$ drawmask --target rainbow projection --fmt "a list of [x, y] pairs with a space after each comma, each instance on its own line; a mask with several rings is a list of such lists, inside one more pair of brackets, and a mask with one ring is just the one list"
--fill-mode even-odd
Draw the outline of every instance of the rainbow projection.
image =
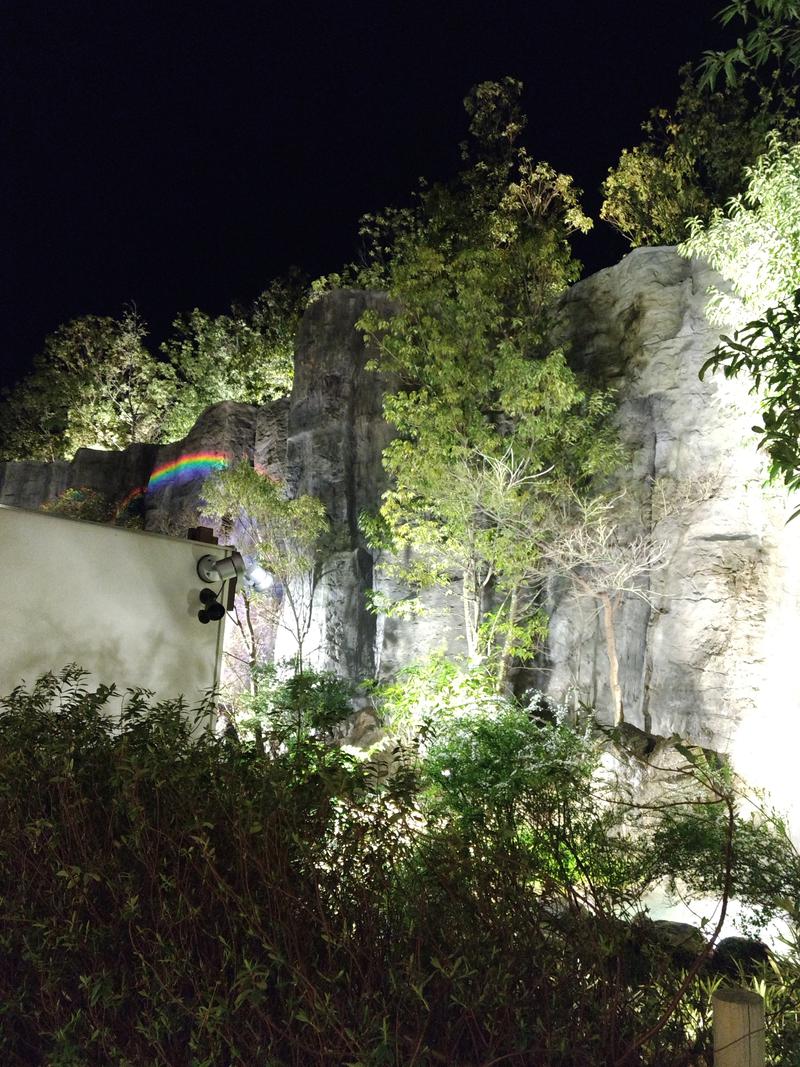
[[228, 456], [223, 453], [200, 452], [181, 455], [177, 459], [164, 464], [154, 469], [150, 477], [147, 488], [147, 493], [174, 485], [181, 485], [196, 478], [206, 478], [212, 474], [225, 468], [229, 462]]
[[114, 514], [114, 522], [124, 518], [129, 518], [141, 514], [143, 499], [146, 492], [146, 487], [141, 486], [133, 489], [128, 492], [117, 505]]

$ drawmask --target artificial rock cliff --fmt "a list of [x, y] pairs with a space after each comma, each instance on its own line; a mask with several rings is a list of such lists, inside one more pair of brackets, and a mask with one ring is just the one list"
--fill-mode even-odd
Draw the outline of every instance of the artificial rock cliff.
[[[784, 525], [791, 510], [785, 491], [763, 487], [767, 467], [751, 430], [758, 410], [744, 383], [712, 375], [700, 382], [698, 371], [720, 335], [705, 319], [706, 290], [717, 279], [702, 262], [682, 260], [672, 248], [637, 249], [616, 265], [573, 286], [563, 302], [560, 331], [576, 366], [589, 366], [619, 391], [617, 421], [631, 459], [615, 480], [625, 491], [640, 530], [663, 545], [664, 565], [640, 580], [643, 596], [623, 595], [614, 620], [625, 721], [657, 736], [678, 734], [703, 747], [733, 752], [738, 765], [757, 784], [792, 783], [800, 738], [800, 679], [792, 664], [800, 617], [800, 522]], [[388, 586], [357, 528], [360, 510], [376, 507], [385, 484], [379, 456], [391, 433], [381, 417], [381, 398], [391, 381], [364, 366], [372, 354], [353, 325], [366, 307], [386, 307], [385, 298], [369, 293], [339, 290], [314, 303], [304, 317], [297, 343], [295, 381], [291, 398], [262, 408], [226, 402], [208, 410], [185, 440], [166, 446], [136, 446], [118, 454], [81, 450], [72, 463], [0, 465], [0, 502], [33, 508], [71, 486], [87, 485], [120, 499], [136, 485], [147, 486], [151, 472], [184, 455], [211, 451], [247, 457], [287, 482], [294, 493], [313, 493], [323, 500], [333, 524], [334, 540], [316, 602], [312, 644], [317, 664], [356, 678], [386, 674], [440, 646], [458, 650], [458, 622], [448, 615], [449, 597], [436, 595], [426, 616], [411, 621], [374, 619], [364, 608], [364, 591]], [[549, 588], [551, 631], [538, 675], [539, 686], [555, 699], [594, 704], [599, 718], [610, 722], [609, 661], [597, 602], [577, 597], [561, 582]], [[146, 493], [145, 528], [178, 533], [191, 523], [202, 483], [195, 480]], [[793, 789], [787, 785], [775, 797], [788, 804]]]
[[[632, 458], [616, 480], [636, 504], [641, 530], [663, 546], [664, 564], [643, 579], [644, 597], [624, 596], [615, 620], [625, 720], [661, 738], [678, 735], [704, 747], [732, 754], [736, 768], [753, 784], [770, 789], [777, 804], [800, 814], [795, 765], [800, 746], [800, 680], [793, 663], [800, 621], [800, 523], [785, 524], [795, 506], [783, 488], [764, 486], [768, 466], [751, 428], [758, 420], [758, 405], [745, 382], [711, 375], [701, 382], [698, 372], [720, 336], [704, 315], [708, 286], [721, 281], [703, 262], [682, 260], [671, 248], [638, 249], [618, 264], [574, 286], [563, 303], [563, 329], [576, 360], [597, 369], [619, 392], [618, 426]], [[577, 599], [556, 583], [550, 592], [551, 625], [543, 687], [554, 696], [584, 700], [610, 715], [609, 664], [597, 603]]]

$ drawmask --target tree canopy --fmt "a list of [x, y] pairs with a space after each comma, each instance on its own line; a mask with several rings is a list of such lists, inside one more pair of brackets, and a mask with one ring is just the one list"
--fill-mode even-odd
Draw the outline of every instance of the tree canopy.
[[168, 365], [173, 369], [180, 384], [175, 403], [166, 422], [166, 434], [171, 440], [185, 435], [204, 409], [223, 400], [263, 404], [289, 393], [292, 385], [294, 337], [307, 299], [307, 284], [299, 274], [291, 273], [285, 277], [274, 280], [251, 305], [234, 304], [230, 313], [214, 317], [196, 308], [191, 313], [177, 317], [173, 325], [173, 335], [161, 348]]
[[673, 244], [687, 238], [686, 221], [692, 217], [707, 222], [713, 211], [744, 190], [745, 172], [768, 147], [771, 134], [794, 141], [800, 134], [797, 75], [800, 64], [800, 5], [794, 0], [735, 0], [719, 12], [718, 19], [725, 25], [740, 22], [745, 34], [731, 50], [705, 53], [696, 74], [690, 64], [681, 69], [681, 89], [674, 107], [655, 107], [641, 127], [645, 136], [639, 145], [623, 150], [618, 163], [611, 168], [603, 186], [601, 217], [617, 228], [635, 246], [645, 244]]
[[122, 448], [136, 442], [160, 440], [167, 413], [175, 397], [177, 382], [170, 368], [160, 365], [145, 347], [146, 327], [134, 308], [128, 308], [119, 319], [87, 315], [61, 326], [46, 339], [43, 352], [35, 359], [33, 372], [3, 398], [0, 416], [0, 450], [6, 459], [54, 459], [71, 456], [80, 447]]
[[536, 538], [545, 536], [552, 498], [608, 469], [619, 456], [607, 420], [612, 401], [606, 392], [593, 391], [568, 368], [564, 352], [551, 343], [554, 300], [580, 272], [567, 243], [570, 233], [590, 227], [571, 180], [544, 163], [536, 163], [517, 141], [526, 121], [519, 108], [520, 82], [510, 79], [477, 86], [465, 100], [471, 136], [462, 146], [463, 169], [453, 182], [422, 187], [412, 210], [370, 219], [371, 252], [365, 269], [370, 282], [378, 270], [400, 310], [389, 318], [367, 313], [360, 325], [378, 342], [381, 366], [398, 373], [402, 386], [384, 401], [384, 414], [399, 434], [384, 452], [384, 464], [394, 483], [385, 495], [378, 526], [366, 519], [371, 535], [396, 550], [413, 547], [411, 562], [392, 565], [414, 585], [448, 584], [454, 572], [460, 578], [467, 654], [471, 660], [495, 660], [499, 679], [506, 679], [511, 657], [541, 634], [541, 621], [530, 588], [537, 566]]
[[291, 389], [294, 335], [306, 301], [306, 284], [298, 273], [274, 280], [250, 306], [234, 304], [230, 313], [213, 317], [197, 309], [175, 320], [173, 336], [164, 344], [159, 358], [146, 348], [147, 326], [134, 308], [125, 309], [119, 319], [88, 315], [70, 321], [48, 336], [30, 374], [0, 399], [0, 458], [50, 460], [71, 457], [80, 446], [119, 449], [138, 442], [158, 443], [183, 437], [207, 406], [225, 400], [260, 404], [287, 394]]

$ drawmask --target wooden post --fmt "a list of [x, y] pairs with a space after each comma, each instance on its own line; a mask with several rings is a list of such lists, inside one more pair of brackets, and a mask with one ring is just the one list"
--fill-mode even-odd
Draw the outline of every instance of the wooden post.
[[713, 996], [714, 1067], [765, 1067], [765, 1027], [764, 1004], [762, 997], [757, 994], [741, 988], [719, 989]]

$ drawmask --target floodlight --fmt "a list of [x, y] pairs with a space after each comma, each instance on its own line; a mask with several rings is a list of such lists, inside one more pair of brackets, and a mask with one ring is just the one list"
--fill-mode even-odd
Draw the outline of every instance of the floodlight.
[[209, 554], [201, 557], [197, 564], [197, 572], [202, 581], [209, 583], [222, 582], [245, 575], [245, 566], [241, 554], [235, 551], [229, 556], [219, 559]]
[[274, 579], [272, 575], [259, 565], [255, 564], [246, 568], [243, 578], [244, 583], [256, 593], [268, 593], [274, 588]]

